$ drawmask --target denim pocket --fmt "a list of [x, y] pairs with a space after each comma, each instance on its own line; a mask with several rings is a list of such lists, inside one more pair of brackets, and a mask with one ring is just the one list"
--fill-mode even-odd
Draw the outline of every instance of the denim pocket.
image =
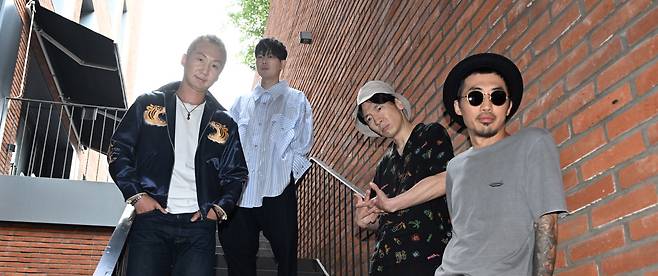
[[161, 213], [158, 209], [154, 209], [140, 214], [136, 213], [135, 215], [136, 219], [138, 217], [152, 216], [158, 214], [156, 213]]

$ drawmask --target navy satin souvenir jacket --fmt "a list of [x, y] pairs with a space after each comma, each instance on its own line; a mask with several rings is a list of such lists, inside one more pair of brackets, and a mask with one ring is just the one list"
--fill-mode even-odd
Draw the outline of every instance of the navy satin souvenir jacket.
[[[163, 208], [167, 208], [167, 199], [174, 162], [175, 117], [176, 91], [181, 82], [176, 82], [164, 86], [158, 90], [139, 96], [127, 112], [112, 137], [108, 157], [110, 174], [126, 199], [143, 191], [156, 200]], [[205, 99], [206, 105], [202, 116], [198, 144], [195, 156], [195, 171], [197, 198], [202, 215], [205, 219], [213, 204], [219, 205], [229, 216], [240, 196], [244, 186], [247, 182], [248, 172], [239, 138], [237, 125], [208, 91]]]

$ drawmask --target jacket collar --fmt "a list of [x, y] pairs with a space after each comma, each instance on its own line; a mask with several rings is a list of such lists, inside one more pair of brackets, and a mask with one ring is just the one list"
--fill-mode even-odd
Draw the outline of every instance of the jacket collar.
[[[176, 92], [180, 86], [181, 81], [177, 81], [164, 85], [157, 90], [164, 93], [165, 109], [167, 110], [166, 114], [167, 126], [172, 145], [175, 145], [176, 105]], [[209, 91], [206, 91], [205, 100], [206, 105], [205, 106], [202, 117], [199, 132], [199, 137], [201, 137], [212, 116], [217, 110], [222, 111], [227, 111], [212, 95]]]

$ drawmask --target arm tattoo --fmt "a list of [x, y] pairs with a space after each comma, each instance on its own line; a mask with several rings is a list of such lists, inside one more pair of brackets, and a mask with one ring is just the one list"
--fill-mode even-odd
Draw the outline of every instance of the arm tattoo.
[[553, 275], [556, 257], [557, 233], [557, 213], [548, 214], [542, 215], [535, 224], [535, 242], [533, 258], [533, 275]]

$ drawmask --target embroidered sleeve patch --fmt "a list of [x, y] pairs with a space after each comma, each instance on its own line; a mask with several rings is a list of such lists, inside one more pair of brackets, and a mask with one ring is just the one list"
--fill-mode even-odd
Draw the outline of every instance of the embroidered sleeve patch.
[[161, 127], [163, 127], [167, 125], [166, 119], [165, 121], [164, 117], [166, 113], [165, 112], [165, 107], [151, 104], [149, 104], [146, 108], [143, 115], [145, 123], [149, 125]]
[[213, 128], [213, 133], [212, 131], [209, 135], [208, 133], [208, 139], [212, 141], [220, 144], [224, 144], [227, 140], [229, 135], [228, 134], [228, 129], [225, 125], [212, 121], [211, 121], [209, 125]]
[[117, 158], [117, 154], [115, 154], [114, 149], [114, 144], [111, 140], [110, 142], [107, 154], [108, 158], [108, 163], [110, 164], [114, 162]]

